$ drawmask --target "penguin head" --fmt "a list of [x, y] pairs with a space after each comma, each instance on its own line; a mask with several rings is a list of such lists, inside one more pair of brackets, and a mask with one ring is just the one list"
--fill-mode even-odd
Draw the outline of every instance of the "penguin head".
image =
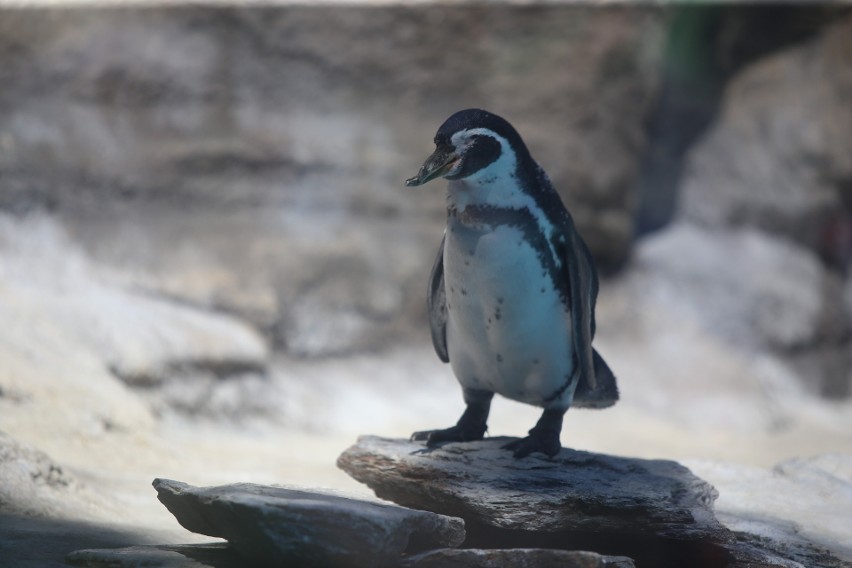
[[416, 176], [405, 181], [406, 187], [419, 186], [439, 177], [443, 177], [450, 180], [463, 180], [485, 176], [486, 172], [489, 177], [504, 175], [513, 175], [520, 161], [529, 159], [529, 154], [522, 140], [510, 123], [498, 116], [480, 109], [467, 109], [455, 113], [444, 122], [438, 130], [434, 139], [436, 150], [426, 160]]

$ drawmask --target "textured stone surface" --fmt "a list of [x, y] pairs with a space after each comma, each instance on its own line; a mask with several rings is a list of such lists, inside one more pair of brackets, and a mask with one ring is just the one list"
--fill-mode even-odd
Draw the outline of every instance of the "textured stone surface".
[[472, 105], [490, 108], [515, 124], [570, 205], [588, 243], [605, 265], [621, 265], [628, 254], [632, 232], [632, 185], [644, 145], [643, 121], [654, 99], [665, 16], [657, 6], [614, 7], [431, 4], [367, 6], [178, 7], [4, 10], [0, 22], [0, 111], [4, 126], [0, 144], [0, 208], [16, 212], [50, 209], [90, 251], [141, 288], [198, 304], [236, 311], [267, 331], [279, 347], [297, 355], [341, 354], [377, 347], [411, 329], [423, 311], [423, 284], [439, 242], [445, 212], [441, 187], [407, 192], [402, 185], [431, 151], [433, 133], [449, 114]]
[[632, 273], [617, 288], [628, 295], [623, 301], [650, 306], [688, 322], [752, 360], [759, 357], [799, 380], [810, 392], [839, 395], [848, 391], [848, 370], [852, 362], [852, 309], [843, 301], [844, 287], [840, 276], [825, 267], [813, 253], [801, 245], [751, 228], [719, 230], [680, 221], [667, 230], [651, 237], [637, 246]]
[[161, 534], [149, 540], [150, 533], [140, 534], [139, 528], [117, 523], [116, 519], [126, 518], [126, 510], [124, 518], [118, 511], [98, 522], [82, 521], [79, 516], [72, 518], [49, 518], [42, 516], [14, 515], [0, 513], [0, 563], [6, 568], [68, 568], [66, 557], [70, 552], [81, 549], [115, 549], [168, 540]]
[[637, 294], [663, 300], [671, 312], [684, 314], [719, 337], [744, 349], [782, 352], [809, 348], [827, 336], [842, 337], [852, 331], [852, 313], [843, 305], [841, 281], [823, 266], [815, 256], [802, 246], [770, 236], [754, 229], [714, 230], [687, 223], [677, 223], [671, 229], [645, 241], [637, 252], [631, 285], [643, 288]]
[[68, 555], [67, 564], [88, 568], [241, 568], [245, 566], [245, 559], [238, 555], [226, 544], [184, 545], [136, 546], [118, 549], [93, 549], [76, 551]]
[[[769, 469], [709, 460], [690, 460], [686, 463], [694, 472], [709, 480], [719, 489], [720, 497], [716, 503], [716, 515], [721, 522], [733, 531], [752, 534], [781, 543], [787, 543], [790, 552], [811, 543], [824, 548], [847, 562], [852, 563], [852, 531], [848, 521], [852, 512], [852, 454], [826, 454], [818, 456], [786, 460]], [[812, 564], [806, 557], [799, 560], [806, 565]]]
[[401, 563], [401, 568], [633, 568], [635, 565], [631, 559], [624, 557], [604, 556], [592, 552], [543, 549], [507, 549], [493, 550], [471, 549], [446, 549], [425, 552], [408, 558]]
[[[743, 70], [726, 89], [721, 115], [706, 137], [691, 153], [683, 181], [682, 210], [686, 217], [711, 226], [751, 226], [795, 240], [827, 256], [846, 255], [844, 263], [851, 261], [848, 236], [852, 199], [852, 108], [847, 104], [852, 87], [852, 17], [837, 22], [814, 40], [768, 57]], [[835, 234], [846, 224], [846, 236]]]
[[[407, 556], [397, 562], [386, 564], [387, 568], [616, 568], [634, 568], [634, 563], [629, 558], [600, 555], [592, 552], [534, 549], [483, 550], [477, 549], [438, 549]], [[240, 568], [245, 567], [245, 560], [224, 544], [205, 545], [137, 546], [120, 549], [101, 549], [76, 551], [68, 556], [68, 564], [90, 568]]]
[[0, 426], [13, 436], [36, 441], [40, 448], [58, 458], [68, 449], [69, 438], [100, 439], [111, 436], [140, 438], [152, 430], [158, 416], [174, 409], [184, 414], [205, 414], [212, 417], [235, 416], [247, 407], [258, 417], [276, 406], [261, 401], [276, 398], [263, 379], [270, 354], [266, 341], [254, 328], [238, 318], [141, 291], [116, 280], [83, 252], [53, 218], [37, 214], [20, 219], [0, 214], [0, 315], [6, 331], [0, 344], [0, 360], [6, 372], [0, 374]]
[[453, 444], [426, 451], [421, 443], [364, 436], [338, 458], [338, 466], [376, 492], [377, 496], [406, 506], [460, 517], [487, 530], [552, 533], [579, 531], [621, 532], [678, 537], [715, 533], [720, 527], [712, 515], [712, 503], [717, 495], [713, 487], [690, 473], [688, 469], [672, 461], [625, 458], [564, 449], [551, 460], [537, 455], [516, 461], [509, 452], [501, 448], [509, 439], [495, 438], [473, 443]]
[[109, 498], [104, 498], [78, 481], [76, 477], [44, 453], [31, 446], [16, 441], [0, 430], [0, 514], [21, 515], [50, 518], [74, 516], [79, 519], [103, 518], [108, 513], [116, 514], [117, 510]]
[[715, 517], [711, 505], [718, 495], [713, 487], [676, 462], [608, 456], [564, 449], [553, 459], [535, 457], [516, 460], [499, 447], [508, 440], [496, 438], [478, 442], [446, 445], [430, 451], [413, 442], [365, 436], [340, 456], [338, 466], [381, 496], [403, 505], [463, 517], [467, 531], [466, 547], [491, 548], [535, 547], [559, 549], [588, 550], [634, 558], [637, 564], [662, 567], [741, 568], [756, 566], [779, 568], [801, 568], [805, 566], [848, 567], [846, 562], [805, 538], [793, 542], [747, 531], [736, 533], [724, 527]]
[[307, 566], [347, 565], [379, 566], [398, 559], [406, 551], [457, 546], [465, 539], [464, 523], [459, 519], [426, 512], [409, 510], [394, 505], [351, 499], [329, 494], [251, 484], [237, 484], [217, 487], [199, 488], [175, 481], [160, 479], [153, 481], [160, 500], [186, 529], [194, 532], [227, 539], [240, 554], [254, 561], [272, 563], [298, 562]]

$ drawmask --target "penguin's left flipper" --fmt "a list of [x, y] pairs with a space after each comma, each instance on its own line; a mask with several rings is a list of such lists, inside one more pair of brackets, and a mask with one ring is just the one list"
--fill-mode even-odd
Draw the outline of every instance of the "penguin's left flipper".
[[593, 348], [593, 363], [596, 380], [594, 388], [590, 388], [587, 383], [580, 381], [575, 390], [572, 406], [582, 408], [594, 408], [598, 409], [610, 407], [616, 403], [619, 398], [619, 394], [615, 376], [604, 360], [597, 351]]
[[449, 357], [446, 336], [446, 329], [448, 314], [444, 281], [443, 253], [446, 236], [445, 234], [438, 249], [431, 273], [427, 293], [427, 309], [433, 346], [440, 360], [445, 363], [449, 362]]

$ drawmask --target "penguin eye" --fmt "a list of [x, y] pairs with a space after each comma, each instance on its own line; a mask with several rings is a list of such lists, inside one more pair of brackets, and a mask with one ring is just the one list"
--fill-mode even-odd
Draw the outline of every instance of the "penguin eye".
[[481, 153], [490, 154], [496, 153], [499, 154], [502, 145], [493, 137], [486, 135], [474, 135], [466, 140], [464, 148], [465, 150], [474, 149]]
[[486, 139], [487, 137], [480, 135], [471, 135], [473, 136], [464, 137], [461, 141], [461, 146], [457, 149], [461, 154], [475, 147], [482, 141]]

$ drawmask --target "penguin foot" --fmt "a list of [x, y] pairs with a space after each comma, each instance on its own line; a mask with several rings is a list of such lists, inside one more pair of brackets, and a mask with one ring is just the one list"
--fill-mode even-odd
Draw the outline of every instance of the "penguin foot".
[[432, 430], [415, 432], [411, 437], [411, 441], [425, 441], [428, 448], [446, 442], [464, 442], [482, 440], [487, 429], [487, 420], [493, 393], [466, 389], [465, 393], [467, 405], [466, 409], [455, 426], [440, 430]]
[[530, 436], [516, 440], [505, 445], [501, 448], [513, 451], [514, 458], [518, 459], [526, 457], [532, 453], [539, 452], [551, 457], [555, 456], [561, 449], [561, 445], [558, 433], [545, 433], [535, 434], [533, 430]]
[[545, 409], [541, 417], [534, 428], [530, 430], [527, 437], [506, 444], [502, 448], [513, 451], [513, 455], [517, 459], [525, 457], [534, 452], [539, 452], [551, 457], [555, 456], [561, 450], [560, 435], [565, 410], [553, 409]]
[[484, 424], [480, 427], [461, 425], [457, 425], [449, 428], [437, 430], [419, 431], [412, 434], [411, 441], [425, 441], [427, 446], [430, 447], [447, 442], [461, 442], [474, 441], [483, 439], [487, 428]]

